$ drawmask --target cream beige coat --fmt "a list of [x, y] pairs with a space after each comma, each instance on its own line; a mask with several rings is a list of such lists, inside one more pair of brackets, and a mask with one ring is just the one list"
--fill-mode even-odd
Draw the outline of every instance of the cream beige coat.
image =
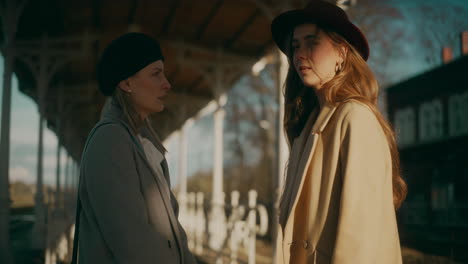
[[[402, 262], [396, 218], [392, 195], [392, 169], [391, 158], [386, 138], [381, 127], [372, 111], [365, 105], [353, 100], [350, 100], [336, 107], [327, 105], [323, 107], [318, 115], [312, 115], [301, 135], [293, 141], [287, 173], [287, 178], [284, 192], [281, 199], [276, 254], [276, 263], [290, 263], [291, 254], [296, 254], [302, 250], [306, 257], [306, 263], [361, 264], [397, 264]], [[304, 239], [293, 241], [294, 217], [298, 215], [306, 220]], [[307, 215], [295, 211], [301, 193], [307, 193]], [[305, 177], [309, 177], [308, 184], [304, 185]]]

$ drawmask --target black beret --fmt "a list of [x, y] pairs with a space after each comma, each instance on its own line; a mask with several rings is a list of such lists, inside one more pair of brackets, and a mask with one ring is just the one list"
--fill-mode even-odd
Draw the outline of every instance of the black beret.
[[106, 96], [112, 95], [119, 82], [126, 79], [148, 65], [158, 60], [164, 60], [158, 41], [147, 35], [142, 33], [127, 33], [117, 38], [111, 42], [104, 51], [101, 56], [97, 66], [97, 75], [99, 90]]

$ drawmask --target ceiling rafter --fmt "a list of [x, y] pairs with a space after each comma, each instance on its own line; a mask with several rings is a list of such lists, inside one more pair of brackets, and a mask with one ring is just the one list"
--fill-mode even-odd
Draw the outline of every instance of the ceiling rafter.
[[231, 61], [253, 61], [252, 56], [248, 56], [239, 53], [224, 49], [214, 49], [213, 47], [209, 47], [190, 42], [183, 41], [174, 39], [164, 38], [159, 39], [163, 44], [167, 44], [168, 46], [173, 47], [179, 50], [180, 54], [184, 54], [185, 57], [186, 51], [193, 51], [194, 53], [198, 53], [213, 54], [217, 56], [221, 53], [221, 57]]
[[197, 32], [195, 36], [195, 40], [200, 40], [212, 20], [218, 12], [219, 8], [220, 9], [224, 2], [224, 0], [217, 0], [217, 1], [210, 11], [209, 15], [207, 16]]
[[192, 82], [192, 83], [188, 85], [188, 89], [194, 91], [196, 90], [198, 86], [202, 83], [205, 78], [204, 79], [203, 75], [201, 75], [196, 79]]
[[164, 36], [170, 32], [171, 32], [171, 27], [173, 24], [174, 19], [179, 8], [181, 0], [173, 0], [172, 3], [169, 13], [166, 17], [162, 26], [162, 30], [161, 31]]
[[131, 5], [129, 9], [128, 18], [128, 24], [131, 25], [135, 23], [136, 12], [138, 7], [138, 0], [129, 0], [131, 1]]
[[[95, 78], [97, 61], [105, 45], [117, 36], [132, 29], [151, 34], [158, 39], [168, 58], [168, 70], [167, 75], [176, 88], [171, 91], [175, 95], [167, 99], [168, 105], [177, 111], [181, 103], [178, 99], [188, 98], [189, 104], [186, 117], [189, 118], [204, 102], [214, 99], [219, 93], [227, 91], [242, 74], [250, 72], [252, 65], [274, 46], [269, 36], [263, 33], [258, 35], [258, 41], [248, 46], [241, 45], [246, 36], [267, 30], [263, 26], [287, 6], [297, 7], [307, 0], [215, 0], [207, 1], [207, 7], [191, 0], [175, 0], [163, 1], [164, 8], [160, 8], [162, 2], [133, 0], [119, 1], [90, 0], [78, 5], [63, 5], [63, 10], [47, 10], [48, 13], [63, 12], [72, 16], [65, 15], [63, 23], [72, 25], [59, 30], [60, 23], [48, 25], [42, 32], [57, 32], [56, 37], [67, 39], [53, 44], [50, 48], [79, 48], [81, 44], [88, 43], [88, 54], [80, 56], [84, 61], [75, 60], [55, 77], [54, 84], [64, 81], [67, 105], [75, 101], [84, 102], [83, 106], [77, 107], [70, 119], [76, 120], [72, 125], [78, 143], [84, 141], [88, 131], [99, 116], [105, 99], [99, 92]], [[165, 137], [167, 133], [172, 131], [179, 125], [166, 112], [155, 116], [155, 120], [167, 127], [161, 136]], [[37, 31], [32, 20], [28, 20], [28, 26], [24, 35], [24, 40], [36, 40]], [[217, 23], [218, 19], [228, 15], [236, 16], [238, 21], [231, 21], [232, 28], [227, 33], [222, 23]], [[24, 81], [22, 85], [28, 94], [34, 90], [29, 79], [28, 72], [21, 68]], [[78, 155], [82, 149], [71, 141], [68, 148]], [[216, 91], [216, 74], [222, 75], [222, 80], [220, 92]], [[48, 97], [48, 104], [52, 106], [57, 100], [52, 92]], [[25, 13], [25, 17], [34, 17], [34, 7]], [[80, 34], [88, 32], [89, 41], [77, 41], [86, 39]], [[209, 42], [208, 35], [218, 41]], [[91, 85], [80, 84], [93, 80]], [[271, 12], [272, 17], [268, 18], [267, 12]], [[74, 89], [66, 89], [73, 86], [79, 86]], [[56, 117], [56, 113], [48, 117]], [[17, 64], [21, 67], [26, 68], [21, 64]]]
[[256, 8], [254, 12], [249, 16], [241, 26], [233, 35], [228, 41], [226, 41], [224, 46], [226, 49], [230, 49], [231, 47], [242, 35], [251, 25], [259, 16], [261, 14], [261, 10], [258, 8]]
[[177, 64], [175, 69], [172, 71], [168, 77], [168, 80], [172, 81], [177, 75], [180, 72], [181, 68], [180, 64]]
[[99, 32], [99, 31], [101, 27], [101, 14], [102, 4], [102, 0], [93, 0], [92, 3], [92, 25], [95, 30], [95, 31]]
[[[101, 32], [101, 27], [102, 25], [101, 18], [102, 0], [93, 0], [92, 3], [92, 27], [95, 33], [96, 32]], [[98, 64], [97, 63], [99, 56], [100, 41], [96, 40], [93, 45], [92, 49], [93, 53], [94, 64]]]
[[257, 52], [259, 53], [263, 52], [269, 47], [272, 45], [273, 45], [274, 41], [271, 39], [270, 39], [263, 44], [261, 46], [258, 50]]

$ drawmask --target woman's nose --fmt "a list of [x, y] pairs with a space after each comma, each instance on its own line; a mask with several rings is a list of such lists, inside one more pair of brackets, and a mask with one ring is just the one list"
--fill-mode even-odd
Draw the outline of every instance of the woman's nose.
[[303, 48], [297, 48], [294, 55], [297, 61], [298, 60], [302, 60], [306, 59], [305, 53]]

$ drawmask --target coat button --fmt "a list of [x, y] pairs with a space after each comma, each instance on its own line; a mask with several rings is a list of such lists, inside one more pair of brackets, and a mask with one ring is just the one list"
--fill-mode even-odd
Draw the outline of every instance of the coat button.
[[303, 248], [306, 249], [308, 248], [309, 244], [307, 240], [304, 240], [303, 243]]
[[170, 240], [166, 241], [168, 242], [168, 247], [171, 248], [172, 248], [171, 243], [171, 241]]

